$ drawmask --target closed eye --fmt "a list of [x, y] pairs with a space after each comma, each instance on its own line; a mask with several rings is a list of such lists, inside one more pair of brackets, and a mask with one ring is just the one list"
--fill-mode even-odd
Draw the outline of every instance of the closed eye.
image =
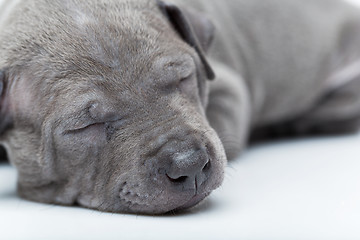
[[105, 123], [93, 123], [95, 124], [91, 124], [84, 127], [70, 130], [68, 130], [64, 133], [69, 134], [73, 134], [80, 133], [86, 131], [101, 131], [105, 130]]
[[84, 127], [70, 130], [64, 132], [66, 136], [79, 138], [84, 141], [92, 142], [102, 140], [110, 141], [112, 137], [113, 134], [118, 130], [122, 129], [127, 120], [123, 119], [119, 119], [119, 120], [107, 122], [101, 122], [90, 124]]
[[180, 82], [179, 80], [180, 83], [185, 82], [191, 80], [192, 80], [195, 75], [195, 73], [191, 72], [190, 74], [185, 77], [180, 78]]
[[77, 129], [71, 130], [66, 131], [65, 134], [70, 137], [73, 136], [71, 137], [81, 138], [81, 140], [84, 140], [90, 142], [94, 142], [102, 139], [106, 139], [107, 138], [106, 133], [106, 124], [104, 123], [95, 123], [85, 127]]

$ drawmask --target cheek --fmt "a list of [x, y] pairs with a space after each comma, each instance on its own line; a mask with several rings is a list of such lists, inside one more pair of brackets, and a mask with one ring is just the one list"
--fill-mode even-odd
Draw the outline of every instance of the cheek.
[[38, 157], [40, 154], [40, 146], [39, 141], [40, 137], [30, 131], [19, 129], [16, 131], [11, 131], [8, 135], [8, 140], [4, 145], [7, 151], [9, 159], [13, 165], [15, 165], [20, 172], [37, 172], [37, 173], [41, 172], [41, 163]]
[[11, 107], [13, 112], [24, 112], [29, 109], [33, 109], [34, 105], [34, 101], [35, 99], [32, 95], [31, 93], [34, 92], [32, 88], [31, 90], [31, 86], [32, 85], [24, 83], [25, 79], [19, 78], [21, 79], [18, 79], [16, 87], [14, 87], [14, 91], [13, 92], [10, 96]]
[[197, 79], [195, 77], [191, 77], [193, 78], [182, 80], [179, 85], [179, 89], [183, 97], [187, 99], [192, 105], [196, 105], [201, 108], [204, 107], [203, 102], [203, 101], [200, 95], [202, 86], [199, 86]]
[[101, 151], [106, 143], [106, 130], [104, 124], [94, 124], [89, 126], [82, 130], [64, 134], [62, 133], [56, 134], [55, 141], [56, 150], [57, 154], [58, 160], [64, 161], [71, 165], [77, 165], [98, 159]]
[[201, 86], [199, 86], [197, 81], [196, 79], [192, 79], [192, 80], [188, 79], [180, 84], [181, 96], [183, 100], [183, 105], [187, 105], [187, 108], [196, 110], [196, 112], [203, 116], [205, 116], [205, 108], [206, 104], [202, 96], [201, 95], [202, 90]]
[[184, 94], [186, 94], [190, 96], [194, 96], [198, 94], [198, 90], [197, 79], [193, 76], [189, 77], [191, 78], [184, 79], [179, 82], [179, 87], [180, 91]]

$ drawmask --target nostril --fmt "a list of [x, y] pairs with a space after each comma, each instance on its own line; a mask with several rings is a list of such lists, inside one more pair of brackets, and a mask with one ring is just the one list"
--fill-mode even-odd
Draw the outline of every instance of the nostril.
[[186, 176], [181, 176], [177, 178], [176, 179], [171, 177], [168, 175], [167, 176], [168, 178], [171, 182], [176, 183], [182, 183], [186, 182], [186, 181], [188, 177]]
[[209, 160], [203, 168], [202, 171], [204, 172], [208, 171], [211, 167], [211, 164]]

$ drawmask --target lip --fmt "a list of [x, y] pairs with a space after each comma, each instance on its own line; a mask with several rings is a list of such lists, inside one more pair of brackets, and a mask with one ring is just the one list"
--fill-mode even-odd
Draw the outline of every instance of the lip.
[[201, 194], [197, 194], [195, 195], [188, 201], [183, 205], [175, 209], [174, 211], [180, 211], [185, 210], [192, 207], [196, 205], [204, 199], [210, 194], [208, 193], [205, 193]]

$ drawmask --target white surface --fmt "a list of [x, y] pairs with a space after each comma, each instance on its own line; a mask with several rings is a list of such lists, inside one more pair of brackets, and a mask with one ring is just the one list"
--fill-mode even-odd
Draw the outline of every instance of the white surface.
[[57, 239], [61, 240], [68, 239], [164, 239], [168, 240], [185, 239], [303, 239], [360, 239], [360, 135], [330, 138], [308, 139], [262, 145], [251, 149], [228, 167], [225, 181], [222, 187], [216, 191], [199, 207], [186, 214], [171, 216], [153, 217], [103, 213], [93, 210], [45, 205], [22, 200], [17, 197], [15, 191], [16, 176], [14, 169], [5, 165], [0, 166], [0, 240], [27, 239]]
[[360, 239], [360, 160], [360, 134], [349, 136], [329, 138], [305, 139], [261, 145], [253, 148], [228, 167], [225, 182], [202, 206], [182, 215], [153, 217], [103, 213], [87, 209], [53, 206], [29, 202], [19, 199], [15, 194], [15, 172], [11, 167], [0, 166], [0, 239], [145, 239], [265, 239]]

